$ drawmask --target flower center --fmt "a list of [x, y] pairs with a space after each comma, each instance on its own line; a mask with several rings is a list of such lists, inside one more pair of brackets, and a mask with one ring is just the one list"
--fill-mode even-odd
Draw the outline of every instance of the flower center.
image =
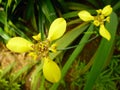
[[100, 26], [98, 25], [104, 24], [105, 18], [103, 15], [98, 15], [94, 17], [94, 25], [96, 26]]
[[48, 56], [49, 50], [49, 44], [50, 44], [48, 40], [44, 40], [46, 41], [39, 42], [33, 46], [34, 50], [35, 53], [42, 58]]

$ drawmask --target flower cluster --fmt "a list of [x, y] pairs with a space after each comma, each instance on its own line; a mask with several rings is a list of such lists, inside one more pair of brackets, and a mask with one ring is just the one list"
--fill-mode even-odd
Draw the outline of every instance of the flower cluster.
[[10, 50], [14, 52], [21, 53], [25, 52], [29, 52], [29, 55], [33, 56], [33, 59], [37, 59], [38, 58], [42, 60], [43, 60], [43, 73], [46, 79], [51, 82], [54, 83], [59, 81], [61, 77], [61, 73], [60, 69], [56, 63], [52, 60], [50, 59], [49, 55], [49, 51], [51, 51], [55, 52], [56, 50], [56, 45], [53, 41], [59, 38], [63, 35], [66, 30], [66, 21], [62, 18], [59, 18], [55, 19], [51, 25], [49, 30], [48, 37], [43, 41], [39, 38], [41, 37], [40, 33], [37, 35], [32, 37], [38, 42], [36, 43], [35, 44], [21, 37], [14, 37], [10, 39], [6, 45], [6, 47]]
[[111, 35], [110, 34], [105, 27], [104, 24], [105, 21], [110, 22], [110, 16], [109, 16], [112, 12], [112, 7], [109, 5], [105, 6], [103, 9], [95, 10], [97, 11], [97, 15], [96, 16], [92, 16], [88, 11], [84, 10], [79, 12], [78, 15], [80, 18], [81, 19], [86, 22], [91, 21], [93, 21], [93, 23], [95, 26], [99, 26], [100, 27], [99, 31], [100, 35], [108, 40], [112, 39], [111, 38]]

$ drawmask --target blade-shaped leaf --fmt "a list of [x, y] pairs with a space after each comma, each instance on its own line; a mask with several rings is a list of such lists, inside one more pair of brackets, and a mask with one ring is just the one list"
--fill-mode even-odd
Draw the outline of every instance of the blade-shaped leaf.
[[106, 62], [110, 56], [110, 52], [111, 53], [114, 42], [116, 30], [117, 30], [118, 21], [117, 16], [114, 12], [113, 14], [112, 12], [111, 17], [110, 23], [107, 23], [106, 26], [107, 30], [111, 33], [111, 40], [109, 41], [105, 40], [104, 38], [102, 39], [97, 51], [96, 52], [94, 58], [93, 57], [94, 62], [88, 77], [88, 79], [85, 86], [84, 90], [92, 90], [93, 84], [94, 86], [95, 81], [99, 75], [104, 66]]
[[[72, 43], [85, 29], [86, 31], [86, 28], [90, 25], [86, 23], [84, 23], [80, 25], [72, 30], [68, 32], [61, 38], [55, 42], [58, 46], [56, 47], [59, 49], [63, 49]], [[58, 51], [55, 53], [50, 53], [50, 57], [53, 59], [59, 54], [63, 51], [61, 50], [59, 51]]]
[[[73, 52], [65, 64], [62, 70], [62, 74], [61, 78], [63, 79], [70, 67], [74, 61], [75, 60], [77, 59], [75, 59], [82, 50], [86, 43], [84, 42], [88, 40], [92, 33], [90, 34], [85, 34], [83, 37], [80, 41], [78, 46]], [[56, 90], [60, 83], [57, 83], [53, 85], [50, 90]], [[87, 31], [90, 32], [92, 32], [93, 28], [93, 23], [88, 29]], [[69, 39], [68, 38], [68, 40], [69, 40]]]

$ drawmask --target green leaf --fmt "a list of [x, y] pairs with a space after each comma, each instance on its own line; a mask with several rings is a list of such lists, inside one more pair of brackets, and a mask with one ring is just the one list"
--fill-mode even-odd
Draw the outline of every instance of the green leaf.
[[0, 11], [0, 22], [3, 24], [5, 24], [6, 17], [6, 13], [4, 11]]
[[68, 2], [67, 5], [69, 9], [76, 10], [89, 10], [94, 8], [88, 6], [84, 4], [77, 3], [73, 2]]
[[[84, 23], [82, 24], [81, 24], [75, 28], [68, 32], [61, 38], [55, 42], [58, 46], [57, 45], [57, 49], [63, 49], [72, 43], [85, 29], [86, 31], [86, 27], [87, 28], [89, 24], [88, 23]], [[51, 60], [52, 59], [53, 59], [59, 54], [63, 51], [61, 50], [60, 50], [55, 53], [50, 53]]]
[[41, 5], [42, 11], [46, 17], [49, 21], [51, 23], [55, 18], [56, 20], [57, 16], [54, 8], [53, 5], [50, 0], [41, 0], [41, 2], [39, 4], [40, 7]]
[[0, 26], [0, 35], [5, 41], [5, 42], [9, 40], [10, 38], [10, 36], [6, 34], [8, 33], [4, 32], [2, 28]]
[[6, 67], [3, 71], [0, 76], [0, 79], [5, 76], [6, 76], [7, 73], [11, 71], [10, 70], [14, 67], [15, 63], [16, 62], [12, 62], [11, 64]]
[[32, 16], [33, 18], [34, 10], [34, 0], [28, 0], [28, 2], [26, 10], [26, 19], [29, 20]]
[[120, 1], [118, 1], [113, 7], [114, 12], [115, 11], [120, 9]]
[[26, 38], [26, 39], [30, 40], [26, 34], [22, 31], [15, 25], [10, 21], [8, 22], [9, 24], [9, 28], [11, 28], [11, 30], [12, 30], [22, 37]]
[[41, 34], [41, 40], [44, 40], [44, 29], [45, 21], [45, 17], [41, 9], [41, 6], [39, 4], [38, 16], [39, 14], [38, 21], [38, 30]]
[[15, 73], [14, 72], [12, 76], [11, 74], [12, 78], [11, 76], [11, 82], [15, 82], [15, 80], [17, 80], [20, 76], [21, 75], [29, 70], [32, 66], [31, 64], [25, 66], [24, 67]]
[[[80, 40], [79, 44], [75, 50], [73, 52], [65, 64], [62, 70], [62, 74], [61, 78], [63, 79], [70, 67], [74, 61], [76, 57], [77, 57], [84, 47], [86, 43], [84, 42], [88, 40], [92, 33], [90, 34], [85, 34], [81, 40]], [[50, 90], [56, 90], [58, 86], [60, 83], [61, 82], [54, 84], [51, 88]], [[93, 28], [93, 23], [88, 29], [87, 31], [90, 32], [92, 32]], [[68, 38], [68, 40], [69, 40], [69, 39]]]
[[96, 80], [104, 66], [107, 61], [111, 56], [112, 55], [110, 55], [113, 48], [112, 48], [114, 44], [115, 34], [117, 29], [118, 21], [117, 16], [114, 12], [113, 14], [112, 12], [111, 17], [110, 23], [107, 23], [106, 26], [107, 30], [111, 33], [111, 37], [112, 37], [110, 41], [108, 41], [105, 39], [103, 37], [97, 51], [96, 52], [94, 58], [93, 56], [94, 63], [93, 61], [93, 65], [89, 74], [88, 79], [85, 86], [84, 90], [92, 90], [92, 88]]
[[96, 7], [99, 8], [99, 4], [98, 1], [100, 0], [96, 1], [98, 0], [87, 0], [87, 1]]
[[[31, 86], [32, 90], [36, 90], [36, 88], [40, 78], [41, 78], [41, 74], [42, 69], [43, 65], [43, 61], [41, 61], [41, 63], [37, 65], [35, 70], [33, 72], [31, 76]], [[42, 78], [43, 79], [43, 76]], [[43, 80], [43, 81], [44, 81], [45, 80]], [[43, 82], [42, 83], [43, 85]], [[41, 86], [41, 88], [42, 88], [42, 87]]]
[[13, 0], [8, 0], [7, 4], [7, 8], [8, 7], [11, 5], [12, 1]]
[[77, 17], [79, 15], [77, 15], [79, 11], [74, 11], [70, 12], [63, 14], [63, 17], [67, 19], [68, 18]]

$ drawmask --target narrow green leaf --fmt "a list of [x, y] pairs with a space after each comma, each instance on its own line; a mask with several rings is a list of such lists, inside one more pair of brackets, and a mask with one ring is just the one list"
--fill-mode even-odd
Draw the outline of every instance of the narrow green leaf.
[[6, 17], [7, 17], [5, 12], [4, 11], [0, 11], [0, 22], [3, 24], [5, 24]]
[[38, 67], [37, 65], [36, 68], [32, 74], [31, 79], [31, 86], [32, 90], [36, 90], [37, 85], [41, 75], [41, 71], [43, 66], [43, 60], [40, 65], [39, 63]]
[[39, 6], [41, 6], [43, 12], [46, 17], [49, 21], [51, 24], [53, 20], [57, 18], [57, 16], [54, 8], [53, 5], [50, 0], [41, 0], [41, 3], [40, 1]]
[[15, 64], [15, 62], [12, 62], [11, 64], [6, 67], [3, 71], [0, 76], [0, 79], [5, 76], [6, 76], [7, 73], [10, 72], [10, 71]]
[[28, 0], [26, 11], [26, 18], [27, 20], [31, 20], [32, 27], [36, 30], [37, 30], [37, 26], [36, 21], [34, 9], [34, 0]]
[[19, 78], [19, 76], [28, 71], [28, 69], [29, 69], [33, 66], [31, 65], [26, 65], [26, 66], [22, 68], [22, 69], [15, 73], [12, 74], [15, 75], [11, 78], [11, 82], [13, 82]]
[[26, 39], [30, 40], [26, 34], [17, 27], [10, 21], [8, 22], [9, 24], [9, 28], [13, 28], [10, 30], [12, 30], [22, 37], [26, 38]]
[[86, 10], [90, 9], [89, 10], [94, 8], [88, 6], [84, 4], [77, 3], [73, 2], [68, 2], [67, 5], [69, 9], [76, 10]]
[[0, 4], [2, 1], [3, 0], [0, 0]]
[[33, 18], [34, 10], [34, 0], [28, 0], [26, 11], [26, 18], [27, 20], [31, 18], [32, 16]]
[[2, 28], [0, 26], [0, 35], [5, 41], [5, 42], [9, 40], [10, 38], [10, 36], [6, 34], [8, 33], [4, 32]]
[[87, 1], [96, 7], [99, 8], [99, 4], [97, 0], [87, 0]]
[[117, 16], [114, 12], [113, 14], [112, 12], [111, 17], [110, 23], [107, 23], [106, 26], [107, 30], [111, 33], [111, 37], [112, 37], [110, 41], [108, 41], [105, 39], [104, 38], [102, 39], [97, 51], [96, 52], [96, 53], [93, 59], [94, 61], [93, 65], [89, 74], [88, 79], [85, 86], [84, 90], [92, 90], [93, 84], [94, 86], [95, 81], [99, 75], [104, 66], [106, 62], [110, 56], [109, 56], [112, 50], [113, 44], [114, 44], [115, 34], [117, 29], [118, 21]]
[[[63, 79], [70, 67], [74, 61], [75, 59], [79, 54], [82, 50], [86, 43], [84, 42], [88, 40], [91, 35], [92, 34], [85, 34], [81, 40], [80, 41], [78, 46], [73, 52], [65, 64], [62, 70], [62, 74], [61, 79]], [[54, 84], [51, 88], [50, 90], [56, 90], [58, 86], [60, 83], [61, 82]], [[93, 24], [91, 24], [91, 25], [88, 29], [87, 31], [90, 32], [94, 31], [93, 30]]]
[[14, 11], [20, 3], [22, 0], [15, 0], [15, 3], [12, 9], [12, 12], [14, 12]]
[[41, 40], [44, 40], [44, 29], [45, 21], [45, 17], [43, 13], [40, 5], [39, 4], [38, 16], [39, 14], [38, 21], [38, 29], [41, 34]]
[[63, 17], [67, 19], [68, 18], [77, 17], [79, 15], [77, 15], [79, 11], [72, 11], [74, 12], [70, 12], [63, 14]]
[[111, 4], [111, 0], [102, 0], [102, 2], [104, 5], [108, 5]]
[[[72, 43], [85, 29], [86, 31], [87, 26], [88, 28], [88, 23], [85, 23], [81, 24], [75, 28], [68, 32], [61, 38], [55, 42], [58, 46], [56, 47], [59, 49], [63, 49]], [[50, 53], [50, 57], [53, 59], [59, 54], [63, 51], [61, 50], [62, 51], [58, 51], [55, 53]]]
[[113, 7], [114, 12], [115, 11], [119, 9], [120, 9], [120, 1], [118, 1]]
[[13, 0], [8, 0], [7, 4], [7, 8], [8, 7], [11, 5], [12, 1]]
[[[40, 86], [38, 90], [46, 90], [44, 85], [45, 83], [45, 77], [43, 76], [42, 75], [41, 80], [42, 78]], [[39, 74], [39, 76], [40, 76], [40, 75]]]
[[15, 26], [28, 35], [35, 35], [33, 34], [37, 32], [36, 31], [32, 32], [34, 31], [30, 30], [32, 29], [28, 27], [21, 22], [21, 18], [18, 23], [17, 21], [15, 24]]

